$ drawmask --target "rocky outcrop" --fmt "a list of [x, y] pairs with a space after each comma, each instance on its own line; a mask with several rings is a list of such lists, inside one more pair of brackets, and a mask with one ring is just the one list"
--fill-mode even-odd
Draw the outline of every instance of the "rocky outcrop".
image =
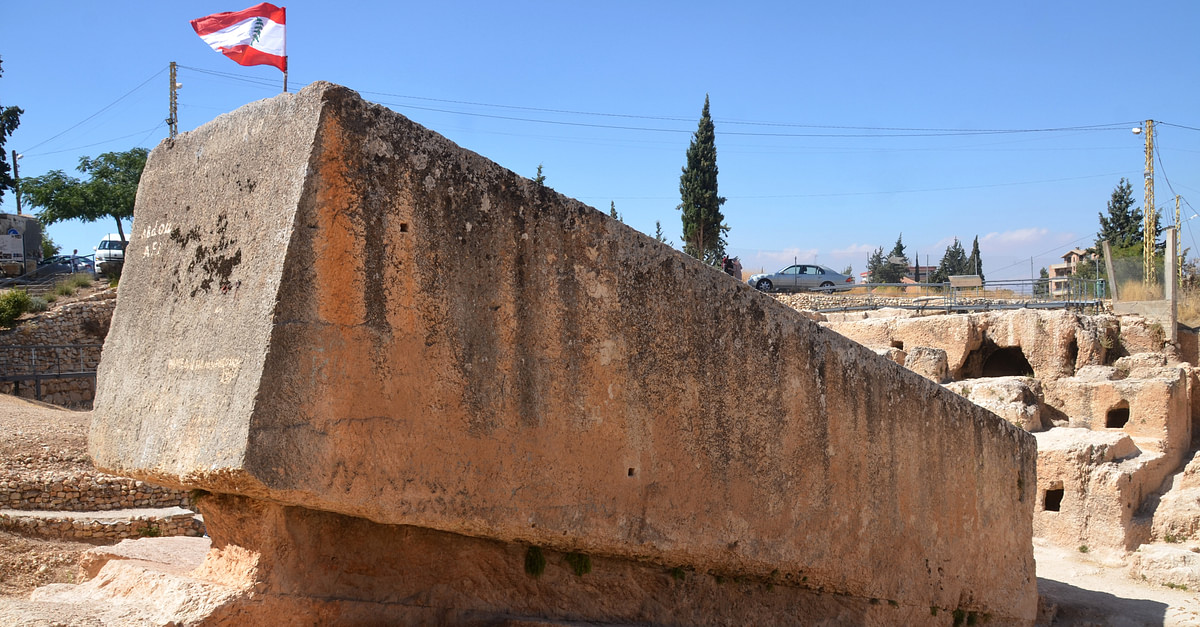
[[[1000, 623], [1031, 623], [1037, 606], [1031, 544], [1035, 451], [1033, 438], [992, 414], [778, 304], [774, 300], [589, 208], [503, 169], [342, 88], [320, 83], [240, 110], [156, 148], [143, 175], [119, 302], [103, 357], [90, 448], [98, 466], [133, 477], [214, 492], [204, 517], [219, 557], [249, 550], [270, 565], [278, 556], [324, 569], [321, 582], [262, 575], [263, 595], [364, 604], [378, 621], [436, 596], [440, 607], [472, 608], [476, 600], [443, 584], [438, 569], [413, 569], [401, 593], [388, 539], [412, 538], [411, 554], [477, 561], [480, 573], [512, 572], [487, 583], [488, 609], [560, 620], [657, 622], [715, 594], [703, 617], [713, 622], [758, 623], [760, 608], [704, 585], [673, 596], [663, 570], [788, 587], [799, 616], [837, 621], [836, 610], [801, 598], [838, 599], [864, 616], [899, 607], [903, 622], [949, 623], [950, 611], [932, 619], [930, 607], [989, 614]], [[512, 566], [531, 546], [546, 554], [582, 554], [647, 583], [600, 593], [609, 601], [563, 613], [576, 591], [566, 589], [561, 606], [526, 605], [544, 587]], [[353, 528], [332, 546], [320, 529]]]
[[938, 348], [946, 353], [949, 378], [955, 380], [997, 376], [1026, 376], [1049, 380], [1070, 376], [1082, 365], [1106, 363], [1108, 348], [1114, 345], [1115, 321], [1111, 316], [1084, 316], [1073, 312], [1023, 309], [951, 316], [939, 315], [919, 317], [849, 319], [828, 314], [825, 326], [871, 348], [893, 347], [908, 350], [914, 347]]

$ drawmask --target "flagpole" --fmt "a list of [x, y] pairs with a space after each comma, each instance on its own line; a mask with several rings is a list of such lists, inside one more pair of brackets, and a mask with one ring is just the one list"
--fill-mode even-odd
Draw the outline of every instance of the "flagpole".
[[288, 74], [286, 70], [285, 70], [283, 74], [283, 92], [286, 93], [288, 92], [288, 83], [287, 85]]

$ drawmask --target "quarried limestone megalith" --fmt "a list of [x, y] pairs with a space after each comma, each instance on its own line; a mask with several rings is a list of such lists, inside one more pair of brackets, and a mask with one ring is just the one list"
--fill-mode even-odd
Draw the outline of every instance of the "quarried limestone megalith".
[[802, 317], [768, 297], [574, 200], [527, 180], [342, 87], [319, 83], [227, 114], [154, 149], [143, 175], [118, 303], [101, 364], [90, 452], [104, 470], [210, 493], [199, 500], [215, 546], [210, 561], [255, 554], [256, 604], [306, 598], [301, 614], [328, 619], [469, 622], [499, 616], [546, 620], [645, 623], [803, 624], [817, 619], [876, 624], [947, 624], [973, 612], [1000, 624], [1031, 624], [1037, 607], [1031, 536], [1036, 454], [1033, 437], [941, 387]]

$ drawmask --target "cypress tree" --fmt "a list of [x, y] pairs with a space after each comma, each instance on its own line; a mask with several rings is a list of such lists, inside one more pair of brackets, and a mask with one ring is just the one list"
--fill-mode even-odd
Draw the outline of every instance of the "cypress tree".
[[974, 239], [971, 252], [966, 262], [965, 272], [969, 274], [977, 274], [984, 281], [983, 265], [981, 259], [977, 234]]
[[682, 220], [684, 252], [714, 266], [723, 258], [726, 244], [723, 234], [728, 231], [720, 207], [726, 200], [718, 195], [718, 173], [714, 126], [709, 113], [709, 99], [707, 94], [699, 123], [686, 154], [686, 165], [683, 169], [680, 181], [681, 204], [677, 208], [682, 211]]

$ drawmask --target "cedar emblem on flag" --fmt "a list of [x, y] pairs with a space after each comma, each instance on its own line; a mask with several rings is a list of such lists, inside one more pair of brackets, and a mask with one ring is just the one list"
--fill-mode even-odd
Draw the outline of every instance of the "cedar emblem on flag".
[[287, 73], [287, 61], [285, 31], [286, 9], [267, 3], [263, 3], [241, 11], [219, 13], [192, 20], [190, 23], [196, 32], [210, 47], [242, 65], [271, 65]]

